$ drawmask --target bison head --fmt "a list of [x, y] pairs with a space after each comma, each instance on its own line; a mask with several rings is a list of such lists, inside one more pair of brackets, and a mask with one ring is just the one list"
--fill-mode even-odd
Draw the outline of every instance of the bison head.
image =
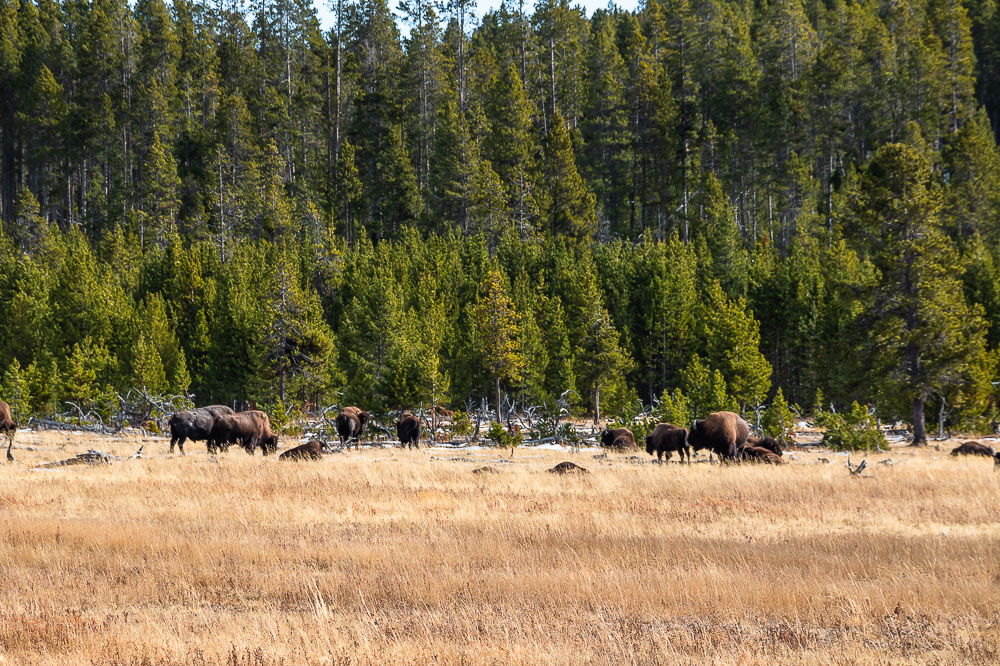
[[614, 436], [610, 428], [606, 428], [602, 433], [601, 438], [601, 444], [605, 447], [609, 447], [613, 444]]
[[651, 436], [646, 436], [645, 441], [645, 447], [647, 454], [653, 455], [654, 449]]

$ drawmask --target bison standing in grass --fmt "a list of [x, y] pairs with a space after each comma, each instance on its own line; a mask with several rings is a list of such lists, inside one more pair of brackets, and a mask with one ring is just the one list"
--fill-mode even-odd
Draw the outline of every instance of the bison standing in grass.
[[603, 431], [601, 437], [601, 443], [604, 448], [620, 451], [637, 451], [637, 446], [633, 434], [628, 428], [608, 428]]
[[731, 461], [738, 458], [746, 444], [750, 432], [748, 424], [738, 415], [732, 412], [723, 411], [713, 413], [704, 419], [696, 419], [688, 435], [688, 442], [695, 450], [708, 449], [717, 455], [724, 461]]
[[365, 432], [370, 419], [370, 413], [353, 406], [349, 406], [344, 408], [335, 420], [335, 427], [340, 438], [342, 447], [349, 443], [352, 438], [355, 442], [356, 448], [360, 449], [360, 438]]
[[[180, 454], [184, 453], [183, 444], [188, 439], [193, 441], [208, 440], [216, 419], [222, 416], [230, 415], [234, 413], [232, 409], [223, 405], [213, 405], [177, 413], [171, 416], [168, 422], [169, 429], [171, 434], [170, 453], [173, 453], [175, 444], [179, 447]], [[211, 444], [208, 449], [212, 451]]]
[[960, 445], [951, 451], [950, 455], [954, 456], [963, 455], [980, 455], [990, 457], [994, 456], [994, 450], [990, 447], [975, 441], [969, 441]]
[[405, 445], [409, 448], [415, 447], [419, 449], [419, 441], [421, 430], [420, 423], [416, 416], [409, 412], [404, 412], [400, 417], [396, 426], [398, 439], [401, 445]]
[[9, 404], [0, 400], [0, 432], [8, 439], [8, 447], [6, 457], [7, 460], [12, 462], [14, 459], [11, 452], [15, 434], [18, 426], [12, 418]]
[[250, 410], [220, 417], [216, 419], [208, 438], [209, 451], [213, 452], [220, 447], [225, 451], [231, 444], [239, 444], [248, 454], [253, 455], [256, 448], [260, 447], [264, 456], [277, 451], [278, 436], [270, 430], [270, 424], [268, 416], [264, 412], [257, 410]]
[[660, 423], [655, 426], [653, 430], [645, 439], [646, 452], [651, 455], [655, 453], [658, 460], [669, 460], [674, 452], [678, 452], [681, 462], [684, 462], [686, 453], [688, 463], [690, 463], [691, 454], [689, 445], [687, 441], [688, 435], [688, 430], [666, 423]]

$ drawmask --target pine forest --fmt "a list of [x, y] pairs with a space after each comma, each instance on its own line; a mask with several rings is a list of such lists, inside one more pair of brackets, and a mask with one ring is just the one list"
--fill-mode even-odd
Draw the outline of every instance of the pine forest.
[[102, 412], [130, 386], [161, 394], [191, 394], [197, 404], [251, 401], [281, 412], [291, 405], [359, 404], [375, 412], [503, 401], [597, 418], [618, 416], [655, 403], [678, 422], [721, 409], [869, 410], [884, 421], [912, 423], [917, 441], [936, 428], [978, 430], [997, 422], [1000, 336], [1000, 11], [993, 0], [648, 0], [632, 13], [610, 6], [591, 15], [564, 0], [506, 4], [478, 16], [470, 0], [332, 0], [333, 28], [322, 30], [312, 1], [0, 0], [0, 393], [20, 419], [63, 412], [69, 403]]

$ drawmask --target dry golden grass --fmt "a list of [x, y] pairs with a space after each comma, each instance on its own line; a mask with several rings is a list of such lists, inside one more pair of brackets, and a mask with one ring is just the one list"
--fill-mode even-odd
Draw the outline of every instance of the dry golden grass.
[[[15, 452], [19, 462], [0, 467], [0, 664], [215, 664], [238, 665], [463, 663], [467, 664], [696, 663], [840, 664], [875, 663], [997, 664], [1000, 660], [1000, 478], [989, 459], [956, 459], [936, 451], [893, 450], [890, 455], [867, 456], [873, 478], [850, 478], [840, 455], [824, 466], [809, 452], [784, 466], [634, 465], [621, 456], [598, 462], [589, 455], [519, 449], [512, 464], [495, 463], [501, 453], [384, 450], [328, 456], [320, 462], [286, 463], [233, 451], [216, 462], [194, 443], [188, 456], [166, 456], [166, 441], [147, 442], [148, 460], [32, 471], [31, 465], [70, 457], [91, 447], [127, 456], [136, 450], [138, 440], [21, 432]], [[592, 470], [587, 476], [559, 477], [543, 470], [568, 458]], [[490, 461], [501, 474], [476, 476], [470, 470]], [[878, 465], [887, 456], [901, 464]]]

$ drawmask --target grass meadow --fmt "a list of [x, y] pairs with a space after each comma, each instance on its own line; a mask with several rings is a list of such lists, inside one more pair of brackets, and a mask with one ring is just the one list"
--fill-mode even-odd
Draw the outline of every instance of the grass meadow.
[[[187, 456], [167, 455], [167, 440], [149, 439], [144, 458], [105, 465], [33, 470], [40, 463], [68, 458], [91, 447], [127, 457], [138, 448], [139, 438], [19, 432], [13, 462], [0, 466], [0, 664], [216, 665], [495, 664], [1000, 664], [1000, 476], [987, 458], [951, 458], [945, 450], [900, 448], [867, 457], [871, 478], [851, 477], [841, 455], [797, 450], [785, 466], [654, 465], [611, 453], [605, 461], [584, 453], [519, 449], [510, 463], [496, 462], [510, 452], [374, 449], [325, 456], [322, 461], [290, 463], [232, 450], [216, 459], [192, 442]], [[544, 473], [562, 459], [579, 463], [592, 473], [573, 477]], [[500, 469], [497, 475], [472, 475], [484, 463]]]

